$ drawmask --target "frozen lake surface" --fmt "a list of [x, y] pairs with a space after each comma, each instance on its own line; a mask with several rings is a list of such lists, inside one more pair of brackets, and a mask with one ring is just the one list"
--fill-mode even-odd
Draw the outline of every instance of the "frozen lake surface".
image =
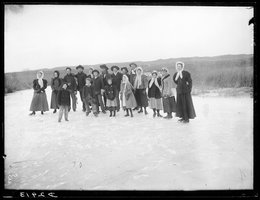
[[[51, 110], [42, 115], [38, 111], [35, 116], [29, 116], [29, 108], [33, 94], [33, 90], [24, 90], [5, 96], [5, 152], [7, 156], [5, 160], [5, 188], [10, 189], [20, 189], [63, 190], [69, 189], [78, 190], [194, 190], [221, 189], [253, 189], [253, 99], [249, 97], [193, 97], [194, 104], [197, 117], [188, 124], [180, 124], [175, 117], [170, 120], [152, 117], [152, 110], [148, 109], [149, 115], [134, 113], [134, 118], [125, 118], [123, 111], [118, 112], [116, 118], [109, 118], [107, 114], [101, 114], [96, 119], [92, 114], [87, 118], [83, 112], [80, 100], [79, 100], [77, 112], [69, 112], [69, 122], [58, 123], [58, 113], [53, 114]], [[48, 86], [47, 91], [48, 102], [50, 103], [51, 92]]]

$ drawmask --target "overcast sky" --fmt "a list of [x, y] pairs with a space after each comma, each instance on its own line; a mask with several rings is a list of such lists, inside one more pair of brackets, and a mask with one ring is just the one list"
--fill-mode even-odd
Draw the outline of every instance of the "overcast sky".
[[168, 6], [89, 6], [55, 5], [27, 5], [16, 9], [5, 9], [5, 72], [20, 71], [27, 69], [49, 68], [60, 66], [84, 64], [95, 64], [112, 62], [143, 61], [170, 58], [200, 56], [211, 56], [227, 54], [249, 54], [253, 53], [253, 25], [248, 26], [248, 22], [253, 15], [253, 10], [246, 7], [191, 7]]

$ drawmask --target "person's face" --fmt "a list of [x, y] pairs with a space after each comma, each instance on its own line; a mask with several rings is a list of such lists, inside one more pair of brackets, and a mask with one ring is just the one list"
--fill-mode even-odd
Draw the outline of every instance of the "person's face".
[[102, 73], [106, 73], [106, 69], [104, 68], [101, 69]]
[[113, 72], [116, 73], [118, 71], [117, 68], [113, 68]]
[[78, 68], [78, 72], [81, 73], [83, 71], [82, 68]]
[[91, 83], [87, 78], [86, 82], [86, 86], [87, 84], [88, 86], [92, 84]]
[[141, 75], [139, 74], [141, 74], [141, 70], [139, 68], [137, 71], [137, 74]]
[[58, 77], [58, 73], [56, 71], [54, 74], [54, 77]]
[[110, 86], [112, 84], [112, 80], [111, 79], [107, 79], [109, 80], [107, 81]]
[[70, 74], [72, 72], [70, 71], [72, 70], [68, 69], [66, 70], [67, 74]]
[[181, 71], [182, 69], [182, 64], [177, 64], [177, 71]]
[[167, 73], [165, 70], [162, 70], [162, 74], [164, 77]]
[[130, 65], [131, 70], [135, 70], [133, 69], [137, 66], [133, 65]]
[[95, 72], [92, 74], [96, 77], [99, 75], [97, 74], [99, 73]]
[[66, 89], [67, 87], [67, 85], [65, 83], [62, 87], [62, 88]]
[[122, 71], [123, 74], [126, 74], [127, 72], [124, 68]]
[[38, 77], [41, 78], [42, 78], [42, 73], [40, 72], [38, 72]]
[[92, 74], [93, 70], [91, 69], [89, 69], [89, 74]]
[[155, 74], [154, 72], [152, 75], [153, 78], [156, 78], [157, 76], [156, 72]]

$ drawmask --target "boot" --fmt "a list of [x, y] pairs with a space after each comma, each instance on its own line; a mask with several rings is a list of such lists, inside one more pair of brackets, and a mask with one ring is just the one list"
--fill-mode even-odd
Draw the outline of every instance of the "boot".
[[185, 120], [182, 118], [177, 121], [182, 122]]
[[146, 116], [148, 113], [146, 109], [146, 107], [144, 107], [145, 113]]
[[167, 119], [171, 119], [172, 117], [171, 113], [167, 113], [167, 116], [163, 118]]
[[138, 113], [142, 113], [143, 111], [142, 106], [141, 108], [138, 112]]
[[116, 110], [114, 108], [113, 113], [113, 117], [117, 116], [116, 115]]
[[28, 115], [35, 115], [36, 114], [34, 110], [33, 112]]
[[126, 113], [125, 117], [128, 117], [129, 115], [129, 111], [130, 110], [126, 109]]
[[183, 119], [183, 123], [189, 123], [189, 119], [185, 119], [184, 121]]
[[56, 113], [57, 111], [58, 110], [54, 109], [53, 113]]
[[133, 116], [132, 109], [130, 107], [130, 114], [132, 118]]
[[156, 109], [153, 109], [154, 114], [153, 112], [153, 118], [157, 117], [156, 116]]
[[162, 117], [162, 115], [160, 115], [160, 110], [157, 110], [157, 115], [158, 117]]
[[44, 113], [42, 110], [41, 112], [42, 116]]
[[112, 110], [110, 110], [110, 116], [108, 117], [112, 117]]
[[86, 112], [86, 116], [88, 116], [90, 113], [91, 112]]

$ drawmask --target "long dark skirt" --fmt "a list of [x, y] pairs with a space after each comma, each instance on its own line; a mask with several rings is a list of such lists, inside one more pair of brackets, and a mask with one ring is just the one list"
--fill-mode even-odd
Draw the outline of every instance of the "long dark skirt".
[[49, 108], [54, 109], [59, 109], [58, 104], [58, 98], [57, 97], [58, 91], [52, 91], [51, 98], [51, 107]]
[[177, 92], [177, 100], [176, 113], [176, 117], [178, 117], [182, 118], [186, 120], [188, 119], [192, 119], [196, 117], [195, 109], [194, 108], [192, 98], [190, 93], [178, 94]]
[[163, 107], [164, 113], [169, 113], [176, 112], [176, 104], [175, 97], [173, 96], [171, 97], [163, 98]]
[[34, 92], [33, 98], [31, 103], [30, 110], [31, 111], [48, 111], [49, 109], [47, 99], [46, 93], [45, 92], [41, 93], [38, 93]]
[[145, 89], [136, 89], [135, 94], [136, 101], [138, 106], [141, 107], [148, 107], [148, 100], [147, 95]]

